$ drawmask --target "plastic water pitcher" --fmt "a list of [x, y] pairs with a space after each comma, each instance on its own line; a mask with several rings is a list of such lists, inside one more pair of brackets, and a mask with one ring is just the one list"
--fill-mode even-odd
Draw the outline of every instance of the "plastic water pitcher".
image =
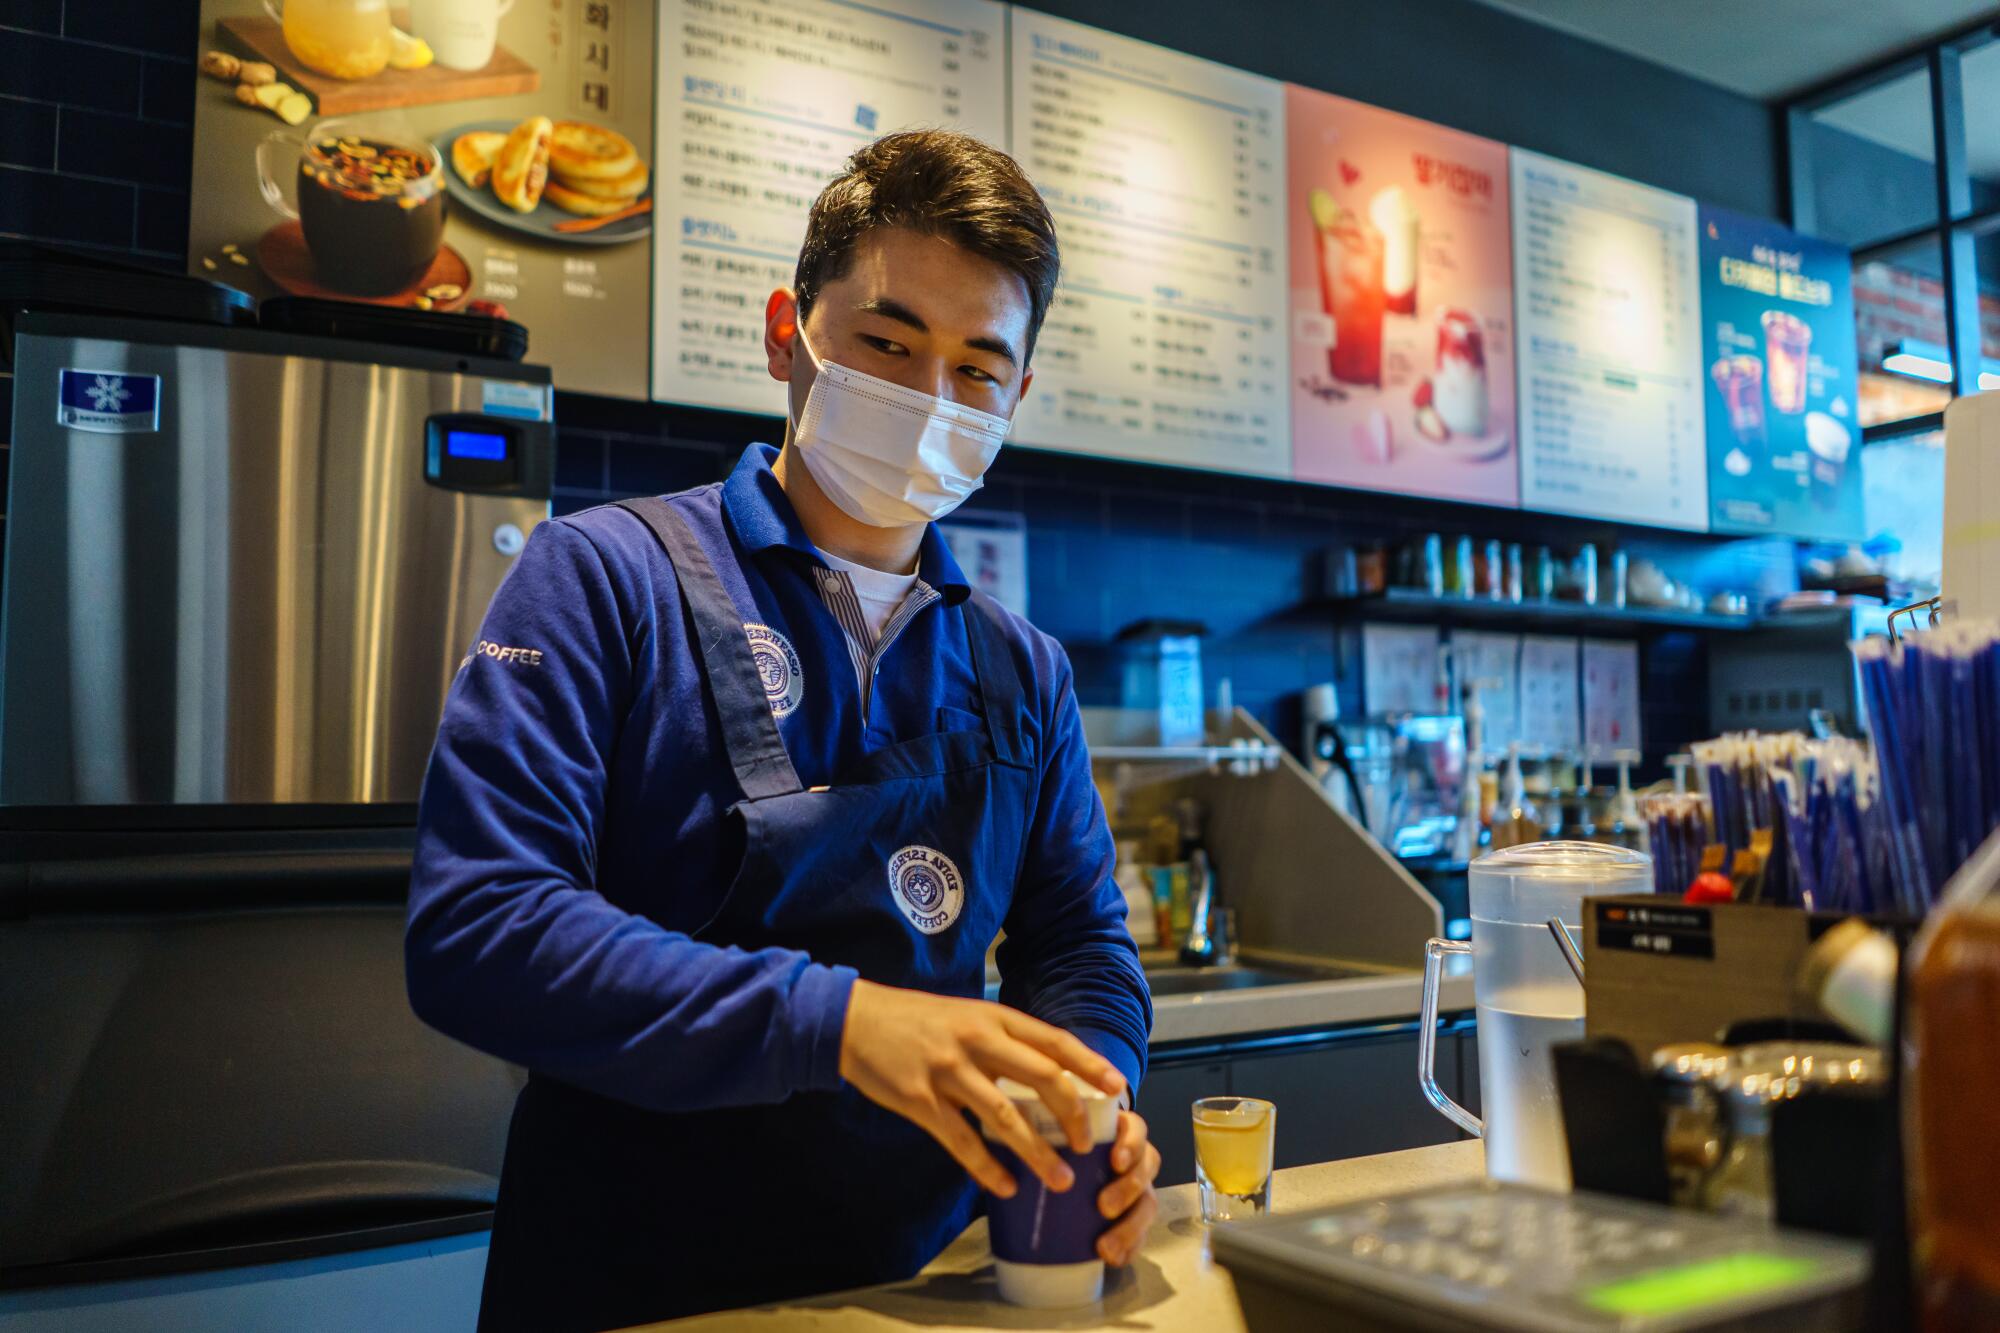
[[[1562, 1190], [1569, 1188], [1568, 1160], [1549, 1047], [1583, 1037], [1585, 1006], [1579, 945], [1584, 898], [1652, 891], [1651, 858], [1640, 852], [1607, 844], [1555, 841], [1523, 844], [1485, 855], [1469, 866], [1471, 941], [1431, 939], [1426, 946], [1419, 1053], [1419, 1082], [1429, 1103], [1463, 1129], [1484, 1139], [1489, 1177]], [[1474, 981], [1483, 1121], [1446, 1095], [1433, 1077], [1439, 980], [1446, 955], [1470, 954]]]

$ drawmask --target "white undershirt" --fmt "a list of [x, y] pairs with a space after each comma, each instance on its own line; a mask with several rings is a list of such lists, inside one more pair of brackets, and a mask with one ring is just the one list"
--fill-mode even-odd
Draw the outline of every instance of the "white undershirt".
[[848, 561], [822, 550], [821, 555], [828, 567], [846, 574], [860, 603], [870, 637], [869, 649], [879, 641], [885, 626], [918, 580], [916, 568], [905, 574], [889, 573]]

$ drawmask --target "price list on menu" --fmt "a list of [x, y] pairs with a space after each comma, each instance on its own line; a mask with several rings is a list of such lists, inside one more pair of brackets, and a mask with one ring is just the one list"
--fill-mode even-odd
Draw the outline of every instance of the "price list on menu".
[[1517, 149], [1511, 155], [1516, 316], [1520, 353], [1521, 502], [1523, 507], [1675, 527], [1704, 528], [1708, 515], [1695, 202], [1691, 199]]
[[656, 100], [659, 216], [654, 267], [653, 397], [668, 401], [767, 413], [783, 411], [782, 389], [768, 375], [763, 345], [765, 300], [775, 287], [791, 285], [811, 202], [854, 150], [898, 128], [957, 127], [995, 144], [1005, 142], [1005, 9], [991, 0], [664, 0], [660, 9], [660, 75]]
[[1056, 220], [1063, 256], [1063, 281], [1035, 352], [1037, 380], [1016, 414], [1013, 439], [1037, 446], [1245, 472], [1288, 476], [1291, 451], [1287, 393], [1284, 94], [1278, 83], [1149, 44], [1018, 8], [1012, 14], [1012, 151], [1042, 192]]

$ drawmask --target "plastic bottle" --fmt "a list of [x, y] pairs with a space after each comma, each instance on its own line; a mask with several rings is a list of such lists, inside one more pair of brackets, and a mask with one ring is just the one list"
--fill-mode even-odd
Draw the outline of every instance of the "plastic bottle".
[[1912, 1257], [1921, 1329], [1929, 1333], [2000, 1329], [2000, 1152], [1995, 1103], [2000, 1103], [2000, 1041], [1995, 1041], [1995, 1022], [2000, 1013], [2000, 834], [1995, 834], [1954, 877], [1911, 946], [1906, 962], [1903, 1116], [1910, 1199]]
[[1612, 842], [1650, 854], [1650, 838], [1647, 823], [1641, 815], [1630, 782], [1631, 764], [1637, 756], [1635, 751], [1622, 750], [1615, 753], [1618, 772], [1618, 782], [1609, 837]]
[[1542, 840], [1544, 835], [1538, 812], [1528, 799], [1521, 769], [1519, 743], [1509, 744], [1505, 791], [1496, 813], [1493, 826], [1492, 847], [1497, 850], [1514, 845]]
[[1478, 851], [1482, 829], [1481, 785], [1478, 776], [1482, 766], [1484, 731], [1484, 714], [1480, 696], [1480, 681], [1468, 680], [1461, 684], [1461, 704], [1465, 730], [1467, 760], [1465, 773], [1460, 784], [1460, 796], [1450, 859], [1456, 862], [1470, 862]]

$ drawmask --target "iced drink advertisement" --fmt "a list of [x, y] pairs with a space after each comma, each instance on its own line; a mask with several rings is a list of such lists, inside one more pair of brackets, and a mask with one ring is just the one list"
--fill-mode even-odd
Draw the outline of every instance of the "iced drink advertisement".
[[293, 295], [419, 310], [504, 315], [529, 328], [529, 360], [550, 365], [561, 388], [644, 397], [648, 370], [654, 35], [650, 0], [416, 0], [393, 8], [384, 0], [202, 0], [189, 240], [189, 271], [265, 298]]
[[1858, 539], [1863, 529], [1859, 423], [1856, 413], [1857, 355], [1850, 255], [1837, 245], [1806, 238], [1772, 223], [1705, 206], [1699, 213], [1702, 310], [1711, 527], [1720, 532], [1779, 534], [1823, 540]]
[[1518, 503], [1508, 162], [1504, 145], [1313, 90], [1287, 86], [1289, 276], [1294, 472], [1302, 480], [1505, 505]]

